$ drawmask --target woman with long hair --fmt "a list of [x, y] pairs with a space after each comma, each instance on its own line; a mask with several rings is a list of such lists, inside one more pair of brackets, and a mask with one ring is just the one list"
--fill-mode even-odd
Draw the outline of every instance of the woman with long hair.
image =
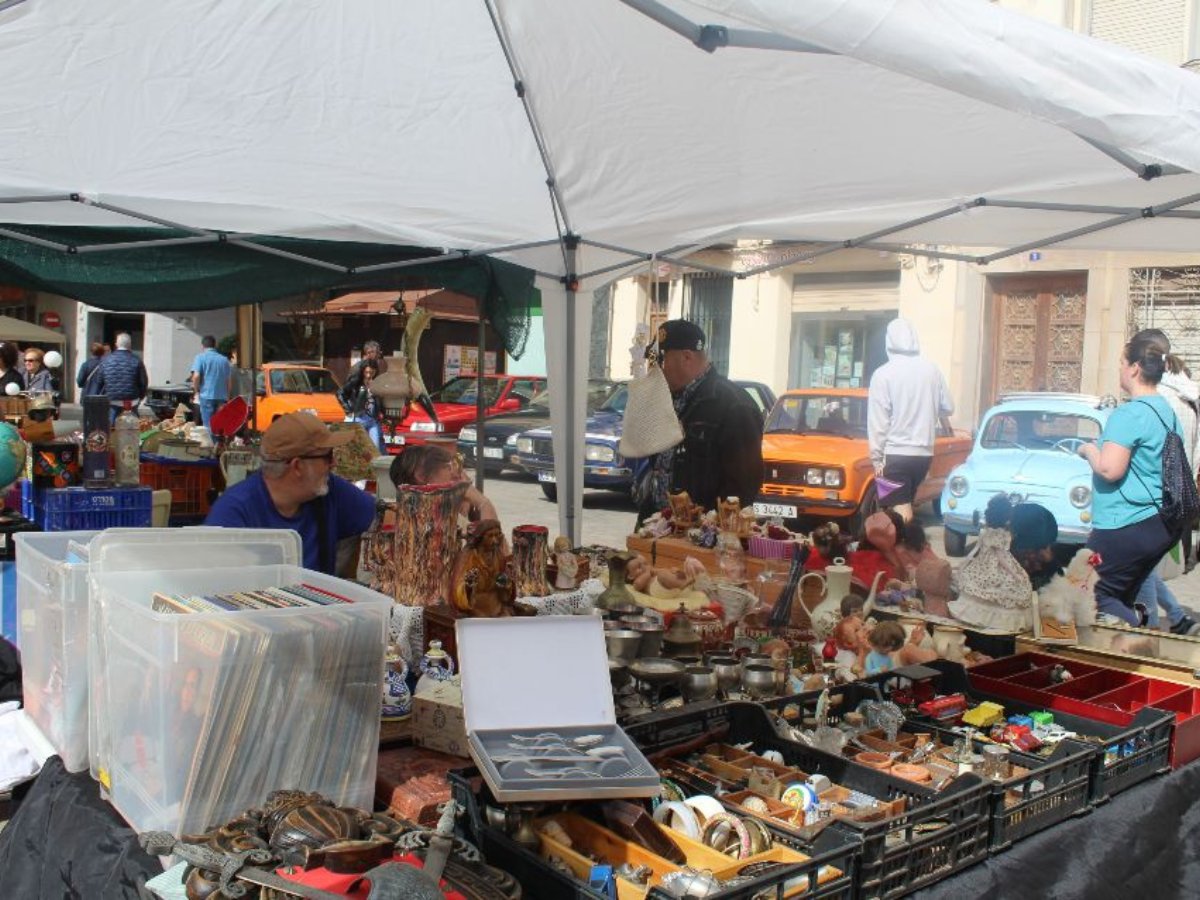
[[351, 374], [337, 394], [344, 408], [354, 421], [363, 426], [379, 452], [384, 453], [381, 425], [383, 410], [381, 400], [371, 391], [371, 384], [379, 372], [379, 363], [371, 358], [363, 361]]
[[1087, 545], [1098, 554], [1096, 596], [1099, 615], [1137, 626], [1145, 623], [1145, 610], [1134, 603], [1143, 582], [1173, 544], [1181, 538], [1177, 529], [1170, 528], [1159, 512], [1162, 495], [1162, 458], [1168, 428], [1180, 433], [1178, 418], [1157, 389], [1166, 369], [1166, 354], [1154, 334], [1138, 333], [1124, 346], [1119, 368], [1121, 388], [1132, 398], [1112, 412], [1097, 443], [1082, 443], [1077, 451], [1093, 469], [1093, 529]]
[[[461, 467], [454, 454], [442, 447], [432, 444], [414, 444], [408, 446], [392, 461], [389, 474], [394, 486], [411, 485], [444, 484], [464, 480], [465, 476]], [[473, 485], [469, 485], [458, 514], [473, 522], [484, 520], [500, 520], [493, 503]]]

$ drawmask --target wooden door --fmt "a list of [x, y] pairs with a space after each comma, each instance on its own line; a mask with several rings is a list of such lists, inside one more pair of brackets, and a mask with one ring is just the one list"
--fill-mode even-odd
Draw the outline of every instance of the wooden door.
[[1081, 386], [1087, 279], [1085, 273], [1057, 273], [1051, 275], [1017, 276], [994, 279], [991, 283], [994, 316], [991, 343], [993, 366], [991, 374], [992, 401], [1007, 393], [1030, 391], [1078, 392]]

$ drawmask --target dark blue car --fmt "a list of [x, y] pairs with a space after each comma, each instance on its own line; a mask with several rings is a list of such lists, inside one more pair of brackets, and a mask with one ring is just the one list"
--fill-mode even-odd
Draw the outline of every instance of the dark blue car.
[[[620, 454], [619, 449], [628, 390], [626, 384], [618, 384], [604, 401], [586, 421], [584, 487], [628, 493], [632, 492], [639, 460], [627, 459]], [[557, 500], [551, 427], [542, 427], [521, 433], [516, 442], [516, 462], [538, 480], [545, 496], [552, 500]], [[734, 381], [746, 390], [763, 414], [774, 404], [775, 396], [769, 387], [758, 382]]]

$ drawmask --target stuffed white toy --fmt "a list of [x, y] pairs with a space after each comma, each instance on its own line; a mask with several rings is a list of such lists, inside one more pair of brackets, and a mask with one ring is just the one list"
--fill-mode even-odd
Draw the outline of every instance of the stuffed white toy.
[[1079, 549], [1062, 574], [1056, 576], [1037, 594], [1042, 615], [1051, 616], [1063, 623], [1073, 622], [1078, 626], [1089, 626], [1095, 623], [1097, 612], [1094, 591], [1097, 575], [1093, 566], [1093, 551], [1085, 547]]

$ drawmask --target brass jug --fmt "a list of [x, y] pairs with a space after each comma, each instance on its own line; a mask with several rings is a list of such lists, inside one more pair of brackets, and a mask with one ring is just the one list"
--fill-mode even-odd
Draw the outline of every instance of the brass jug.
[[609, 582], [607, 588], [595, 599], [595, 607], [614, 613], [628, 614], [639, 611], [641, 608], [626, 583], [626, 574], [628, 566], [635, 555], [627, 551], [619, 551], [609, 554], [608, 561]]
[[680, 603], [679, 610], [674, 613], [670, 626], [663, 637], [662, 650], [664, 656], [674, 658], [700, 655], [702, 639], [688, 615], [685, 603]]

